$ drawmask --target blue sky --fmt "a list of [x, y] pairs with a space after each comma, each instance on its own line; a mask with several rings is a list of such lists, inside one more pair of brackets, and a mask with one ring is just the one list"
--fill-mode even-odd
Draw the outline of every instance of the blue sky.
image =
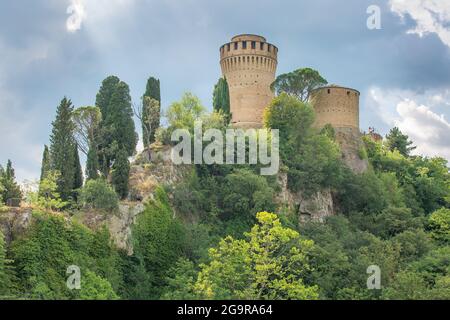
[[[279, 47], [278, 74], [306, 66], [316, 68], [331, 83], [352, 87], [361, 91], [361, 129], [366, 130], [371, 125], [383, 134], [396, 124], [416, 142], [418, 154], [450, 158], [450, 0], [314, 0], [306, 1], [246, 0], [43, 0], [0, 1], [0, 163], [13, 160], [19, 180], [38, 178], [43, 145], [47, 143], [56, 107], [63, 96], [68, 96], [76, 106], [93, 105], [101, 80], [113, 73], [129, 84], [134, 103], [139, 103], [147, 78], [151, 75], [161, 79], [163, 104], [164, 109], [188, 90], [200, 97], [205, 106], [210, 108], [213, 85], [220, 75], [219, 47], [235, 34], [246, 33], [260, 34]], [[381, 30], [369, 30], [365, 22], [369, 16], [366, 11], [371, 4], [381, 8]]]

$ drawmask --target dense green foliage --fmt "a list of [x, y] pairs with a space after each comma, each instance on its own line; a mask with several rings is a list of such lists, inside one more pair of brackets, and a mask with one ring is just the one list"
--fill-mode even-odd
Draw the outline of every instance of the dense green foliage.
[[[109, 223], [123, 217], [123, 210], [129, 202], [123, 202], [118, 212], [119, 198], [127, 199], [130, 169], [129, 157], [135, 152], [136, 136], [132, 123], [128, 86], [116, 77], [105, 78], [95, 103], [101, 112], [101, 121], [95, 130], [84, 123], [79, 132], [90, 132], [86, 184], [82, 187], [81, 169], [70, 115], [72, 108], [70, 100], [64, 99], [58, 109], [53, 128], [50, 150], [44, 149], [42, 171], [39, 192], [31, 193], [33, 212], [30, 226], [7, 244], [0, 232], [0, 296], [30, 299], [363, 299], [450, 299], [450, 181], [447, 161], [441, 158], [427, 158], [410, 155], [411, 143], [398, 129], [392, 131], [384, 142], [376, 142], [366, 135], [360, 153], [369, 163], [369, 169], [361, 174], [355, 174], [343, 164], [333, 128], [326, 125], [321, 131], [313, 128], [314, 108], [300, 100], [315, 86], [325, 83], [313, 74], [298, 82], [283, 81], [281, 86], [292, 86], [288, 95], [284, 88], [265, 111], [265, 127], [280, 130], [281, 171], [279, 176], [260, 176], [258, 165], [194, 165], [184, 179], [170, 179], [169, 184], [157, 186], [142, 205], [144, 210], [136, 216], [131, 228], [132, 253], [116, 248], [107, 228], [100, 223], [91, 230], [77, 222], [84, 216]], [[207, 113], [197, 97], [186, 93], [180, 101], [172, 103], [167, 112], [168, 128], [159, 128], [155, 138], [162, 144], [171, 144], [170, 135], [176, 129], [193, 130], [195, 120], [203, 120], [203, 128], [216, 128], [223, 131], [227, 128], [226, 116], [221, 112]], [[335, 214], [321, 221], [305, 220], [300, 203], [290, 204], [284, 201], [291, 196], [307, 200], [324, 190], [331, 191]], [[19, 190], [10, 161], [5, 170], [0, 168], [0, 190], [3, 201]], [[381, 289], [367, 289], [368, 266], [377, 265], [381, 271]], [[69, 266], [78, 266], [81, 271], [81, 288], [70, 290], [67, 284]], [[160, 84], [152, 80], [146, 92], [156, 102]], [[281, 197], [280, 178], [286, 174], [288, 188]], [[55, 212], [68, 208], [68, 201], [76, 196], [78, 201], [68, 212]], [[159, 170], [147, 162], [143, 169]]]
[[159, 188], [156, 192], [154, 200], [150, 201], [146, 209], [137, 219], [136, 224], [133, 230], [134, 238], [134, 254], [138, 261], [142, 261], [143, 266], [149, 280], [146, 284], [149, 288], [148, 296], [145, 298], [157, 298], [160, 296], [162, 287], [165, 286], [167, 270], [172, 267], [184, 251], [184, 232], [182, 224], [177, 219], [173, 219], [173, 213], [168, 200], [167, 195], [163, 189]]
[[[34, 222], [26, 236], [16, 240], [12, 243], [11, 253], [17, 275], [17, 284], [21, 298], [40, 299], [95, 299], [103, 297], [112, 298], [116, 296], [111, 287], [117, 290], [121, 285], [118, 275], [119, 265], [119, 257], [116, 251], [112, 249], [107, 231], [103, 229], [96, 232], [92, 232], [84, 226], [74, 223], [68, 224], [63, 216], [51, 215], [35, 212], [33, 216]], [[68, 266], [77, 265], [81, 270], [82, 290], [71, 290], [66, 286], [67, 272]]]
[[397, 150], [401, 154], [404, 156], [408, 156], [416, 147], [412, 147], [410, 146], [414, 143], [413, 142], [409, 140], [408, 136], [404, 134], [396, 127], [395, 127], [391, 129], [389, 133], [386, 137], [386, 147], [391, 151]]
[[82, 207], [87, 208], [94, 209], [98, 209], [113, 210], [117, 208], [119, 200], [117, 195], [110, 185], [103, 179], [98, 179], [96, 180], [91, 180], [87, 181], [84, 187], [80, 191], [79, 198], [79, 202]]
[[328, 187], [335, 187], [340, 183], [342, 174], [342, 165], [340, 159], [340, 151], [338, 145], [332, 140], [333, 136], [330, 136], [329, 130], [318, 134], [311, 128], [314, 121], [314, 113], [313, 109], [309, 104], [303, 103], [296, 98], [288, 95], [286, 93], [282, 93], [273, 100], [266, 110], [264, 116], [265, 126], [272, 129], [278, 129], [280, 133], [280, 156], [283, 164], [285, 164], [288, 176], [288, 185], [291, 190], [296, 191], [301, 190], [307, 194], [310, 195], [323, 188]]
[[258, 299], [316, 299], [318, 295], [318, 288], [314, 286], [310, 287], [304, 285], [302, 278], [309, 270], [308, 253], [313, 248], [313, 242], [309, 240], [302, 240], [297, 232], [291, 229], [283, 227], [275, 214], [264, 212], [259, 212], [257, 218], [259, 223], [253, 227], [244, 240], [236, 240], [231, 237], [227, 237], [221, 240], [217, 248], [209, 249], [210, 261], [208, 265], [202, 265], [195, 287], [201, 297], [209, 299], [245, 299], [249, 300]]

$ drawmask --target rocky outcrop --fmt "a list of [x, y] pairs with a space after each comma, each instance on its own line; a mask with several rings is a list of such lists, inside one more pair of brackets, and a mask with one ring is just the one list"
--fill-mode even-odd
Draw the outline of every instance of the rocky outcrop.
[[132, 226], [133, 226], [138, 215], [146, 209], [143, 203], [134, 202], [125, 202], [120, 204], [118, 210], [112, 213], [106, 213], [102, 211], [97, 211], [93, 210], [80, 212], [75, 215], [76, 219], [91, 229], [95, 230], [102, 226], [107, 226], [113, 241], [117, 248], [124, 250], [130, 255], [133, 253], [133, 245], [131, 239]]
[[281, 189], [276, 198], [277, 203], [282, 207], [286, 208], [298, 216], [299, 224], [309, 220], [323, 222], [329, 216], [334, 215], [334, 208], [332, 194], [329, 189], [322, 190], [308, 197], [301, 192], [293, 192], [288, 189], [287, 178], [287, 173], [280, 173], [278, 176], [278, 182], [281, 188]]
[[133, 252], [133, 247], [131, 234], [133, 226], [136, 220], [137, 216], [145, 210], [145, 204], [148, 200], [153, 198], [154, 191], [158, 185], [171, 185], [180, 182], [191, 173], [192, 167], [188, 165], [177, 165], [173, 164], [170, 157], [171, 149], [169, 146], [157, 146], [153, 145], [151, 149], [147, 150], [138, 155], [132, 164], [130, 171], [130, 193], [128, 201], [121, 202], [118, 209], [113, 213], [108, 213], [96, 211], [84, 212], [77, 213], [77, 218], [84, 224], [93, 229], [106, 225], [116, 246], [121, 249], [126, 251], [130, 256]]
[[12, 241], [16, 239], [25, 233], [26, 229], [30, 226], [32, 219], [32, 210], [29, 208], [6, 208], [4, 211], [0, 212], [0, 228], [5, 238], [7, 245], [9, 245]]
[[336, 135], [336, 141], [340, 146], [342, 154], [342, 158], [344, 162], [353, 172], [358, 173], [362, 173], [367, 170], [369, 165], [366, 153], [364, 144], [362, 140], [360, 132], [350, 128], [339, 128], [335, 129]]
[[130, 193], [129, 197], [131, 201], [144, 201], [152, 196], [156, 186], [166, 184], [171, 185], [179, 182], [191, 174], [193, 167], [190, 165], [176, 165], [171, 160], [171, 146], [158, 146], [152, 145], [152, 148], [141, 153], [136, 159], [132, 165], [130, 172]]

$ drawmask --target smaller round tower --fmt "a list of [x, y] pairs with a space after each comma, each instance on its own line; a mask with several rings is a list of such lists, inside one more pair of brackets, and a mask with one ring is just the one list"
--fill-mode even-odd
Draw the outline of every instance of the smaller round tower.
[[314, 127], [321, 128], [327, 124], [331, 124], [336, 129], [343, 129], [345, 128], [359, 132], [359, 102], [360, 92], [354, 89], [332, 85], [323, 87], [322, 87], [312, 91], [310, 101], [314, 108], [316, 116]]
[[310, 102], [315, 110], [316, 118], [314, 125], [317, 128], [323, 128], [326, 124], [331, 124], [335, 130], [336, 140], [339, 144], [341, 149], [343, 161], [356, 173], [361, 173], [366, 171], [368, 167], [368, 161], [360, 150], [364, 150], [364, 143], [362, 142], [361, 135], [359, 128], [359, 104], [360, 92], [354, 89], [333, 85], [330, 86], [322, 87], [312, 91], [310, 97]]

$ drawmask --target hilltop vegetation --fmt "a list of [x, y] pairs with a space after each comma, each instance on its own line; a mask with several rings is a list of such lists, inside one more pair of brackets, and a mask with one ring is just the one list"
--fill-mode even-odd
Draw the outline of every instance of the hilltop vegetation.
[[[7, 244], [0, 232], [0, 297], [31, 299], [450, 299], [450, 182], [446, 159], [411, 155], [413, 143], [397, 128], [393, 128], [384, 141], [375, 141], [368, 135], [363, 138], [365, 147], [362, 153], [370, 163], [369, 170], [361, 174], [355, 174], [343, 164], [332, 128], [327, 127], [320, 131], [313, 128], [314, 109], [294, 94], [283, 93], [289, 81], [279, 82], [279, 94], [267, 109], [264, 118], [266, 127], [280, 130], [280, 153], [283, 173], [287, 175], [289, 190], [310, 196], [323, 189], [332, 190], [336, 214], [325, 221], [301, 221], [298, 210], [288, 208], [275, 197], [281, 190], [276, 176], [260, 176], [258, 165], [195, 165], [189, 177], [177, 183], [159, 185], [145, 203], [145, 210], [138, 215], [132, 229], [133, 252], [129, 255], [115, 246], [107, 227], [89, 228], [76, 221], [78, 212], [94, 211], [101, 215], [115, 215], [121, 199], [127, 200], [129, 186], [130, 156], [134, 155], [137, 141], [128, 86], [116, 77], [107, 77], [101, 86], [95, 106], [74, 110], [70, 100], [64, 98], [58, 108], [49, 148], [45, 148], [38, 191], [26, 194], [33, 211], [32, 223], [26, 232]], [[141, 122], [145, 145], [156, 147], [170, 144], [170, 133], [179, 127], [192, 131], [195, 119], [202, 119], [204, 126], [226, 130], [230, 118], [227, 81], [220, 81], [215, 88], [214, 112], [208, 113], [195, 96], [188, 94], [167, 109], [168, 126], [159, 128], [161, 98], [158, 79], [150, 78], [140, 107], [135, 110]], [[0, 191], [3, 205], [8, 199], [22, 198], [10, 161], [5, 170], [0, 168]], [[381, 269], [381, 289], [369, 290], [367, 286], [367, 268], [373, 264]], [[81, 267], [81, 289], [70, 290], [66, 284], [68, 266]], [[86, 179], [82, 179], [78, 149], [87, 156]]]

